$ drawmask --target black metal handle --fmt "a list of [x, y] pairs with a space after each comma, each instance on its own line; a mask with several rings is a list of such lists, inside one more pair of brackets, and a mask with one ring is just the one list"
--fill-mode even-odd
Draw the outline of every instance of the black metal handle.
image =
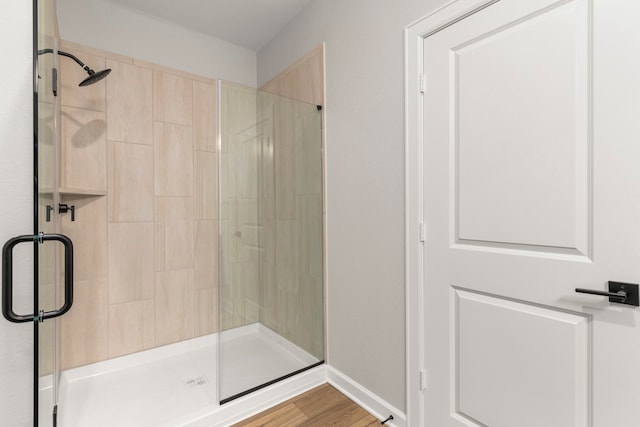
[[[71, 221], [75, 221], [75, 207], [74, 205], [70, 206], [66, 204], [61, 204], [61, 202], [58, 206], [58, 213], [62, 214], [71, 211]], [[48, 205], [46, 207], [46, 222], [50, 222], [51, 220], [51, 212], [54, 208], [52, 206]]]
[[582, 293], [595, 295], [604, 296], [611, 298], [617, 299], [621, 302], [625, 302], [627, 298], [627, 293], [623, 291], [616, 292], [616, 293], [612, 292], [600, 291], [589, 289], [581, 288], [577, 288], [574, 290], [578, 293]]
[[[46, 234], [42, 233], [38, 235], [28, 235], [18, 236], [8, 240], [4, 245], [2, 251], [2, 312], [4, 317], [8, 320], [15, 323], [22, 323], [37, 320], [42, 321], [60, 316], [69, 311], [73, 303], [73, 245], [70, 238], [61, 234]], [[20, 243], [33, 242], [43, 243], [46, 241], [60, 241], [64, 246], [65, 279], [64, 280], [64, 303], [62, 307], [56, 310], [27, 315], [18, 315], [13, 310], [13, 248]]]
[[70, 211], [71, 213], [71, 221], [75, 221], [75, 207], [74, 205], [70, 206], [66, 204], [59, 204], [59, 208], [58, 212], [61, 214], [66, 213]]
[[608, 286], [609, 292], [582, 288], [576, 288], [574, 292], [608, 297], [610, 302], [636, 306], [640, 306], [639, 295], [639, 288], [638, 284], [634, 284], [621, 282], [608, 281]]

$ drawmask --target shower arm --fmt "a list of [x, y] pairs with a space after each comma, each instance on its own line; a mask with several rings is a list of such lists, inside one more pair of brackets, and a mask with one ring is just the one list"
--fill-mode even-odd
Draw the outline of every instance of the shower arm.
[[[64, 51], [58, 50], [56, 54], [67, 57], [72, 59], [86, 71], [88, 72], [93, 70], [85, 64], [78, 58], [74, 55], [70, 53]], [[54, 50], [50, 48], [45, 48], [47, 49], [38, 50], [38, 55], [40, 55], [50, 53], [54, 53]]]
[[[78, 86], [85, 86], [93, 84], [105, 78], [111, 71], [111, 69], [106, 69], [96, 72], [84, 63], [77, 57], [70, 53], [59, 50], [55, 52], [59, 55], [64, 56], [69, 58], [76, 62], [89, 76], [80, 82]], [[57, 96], [57, 69], [53, 67], [52, 84], [52, 88], [54, 96]], [[54, 53], [54, 50], [50, 48], [37, 50], [37, 55], [41, 55], [49, 53]]]

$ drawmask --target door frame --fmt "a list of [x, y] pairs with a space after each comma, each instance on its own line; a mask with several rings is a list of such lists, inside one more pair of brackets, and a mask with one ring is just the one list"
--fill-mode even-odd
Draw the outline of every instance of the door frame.
[[406, 330], [406, 410], [408, 426], [424, 426], [424, 404], [422, 390], [428, 387], [429, 378], [424, 365], [424, 357], [427, 351], [427, 344], [424, 340], [424, 262], [424, 242], [428, 237], [428, 228], [424, 221], [423, 179], [424, 129], [422, 101], [424, 92], [428, 92], [428, 85], [423, 76], [423, 42], [426, 37], [457, 22], [478, 11], [497, 3], [502, 0], [453, 0], [424, 17], [408, 25], [404, 31], [405, 59], [405, 266]]

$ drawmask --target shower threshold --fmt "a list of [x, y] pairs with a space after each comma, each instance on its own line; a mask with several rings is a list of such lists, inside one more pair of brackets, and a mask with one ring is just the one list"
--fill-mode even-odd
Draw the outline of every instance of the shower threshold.
[[[65, 371], [61, 375], [57, 427], [117, 427], [168, 427], [198, 425], [218, 425], [214, 422], [204, 423], [197, 422], [223, 412], [226, 407], [236, 405], [236, 401], [220, 406], [218, 401], [244, 396], [247, 392], [302, 371], [321, 362], [279, 335], [258, 323], [217, 334], [213, 334]], [[51, 417], [45, 417], [42, 410], [40, 426], [52, 427]], [[218, 372], [217, 359], [219, 353], [222, 361]], [[221, 352], [216, 348], [220, 340]]]

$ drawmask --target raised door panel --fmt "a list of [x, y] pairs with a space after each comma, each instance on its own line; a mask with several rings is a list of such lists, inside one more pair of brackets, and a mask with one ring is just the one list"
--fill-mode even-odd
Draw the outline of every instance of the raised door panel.
[[584, 67], [588, 40], [586, 14], [580, 14], [577, 3], [571, 2], [546, 10], [537, 12], [479, 34], [475, 33], [450, 49], [451, 138], [454, 151], [456, 196], [456, 241], [492, 247], [498, 245], [524, 245], [529, 249], [553, 251], [556, 247], [587, 255], [588, 249], [590, 131], [589, 104], [582, 101], [589, 98], [588, 67]]
[[589, 420], [591, 319], [588, 315], [573, 313], [460, 289], [452, 288], [451, 299], [454, 306], [451, 342], [454, 346], [454, 358], [453, 413], [458, 417], [476, 424], [494, 427], [585, 426]]

